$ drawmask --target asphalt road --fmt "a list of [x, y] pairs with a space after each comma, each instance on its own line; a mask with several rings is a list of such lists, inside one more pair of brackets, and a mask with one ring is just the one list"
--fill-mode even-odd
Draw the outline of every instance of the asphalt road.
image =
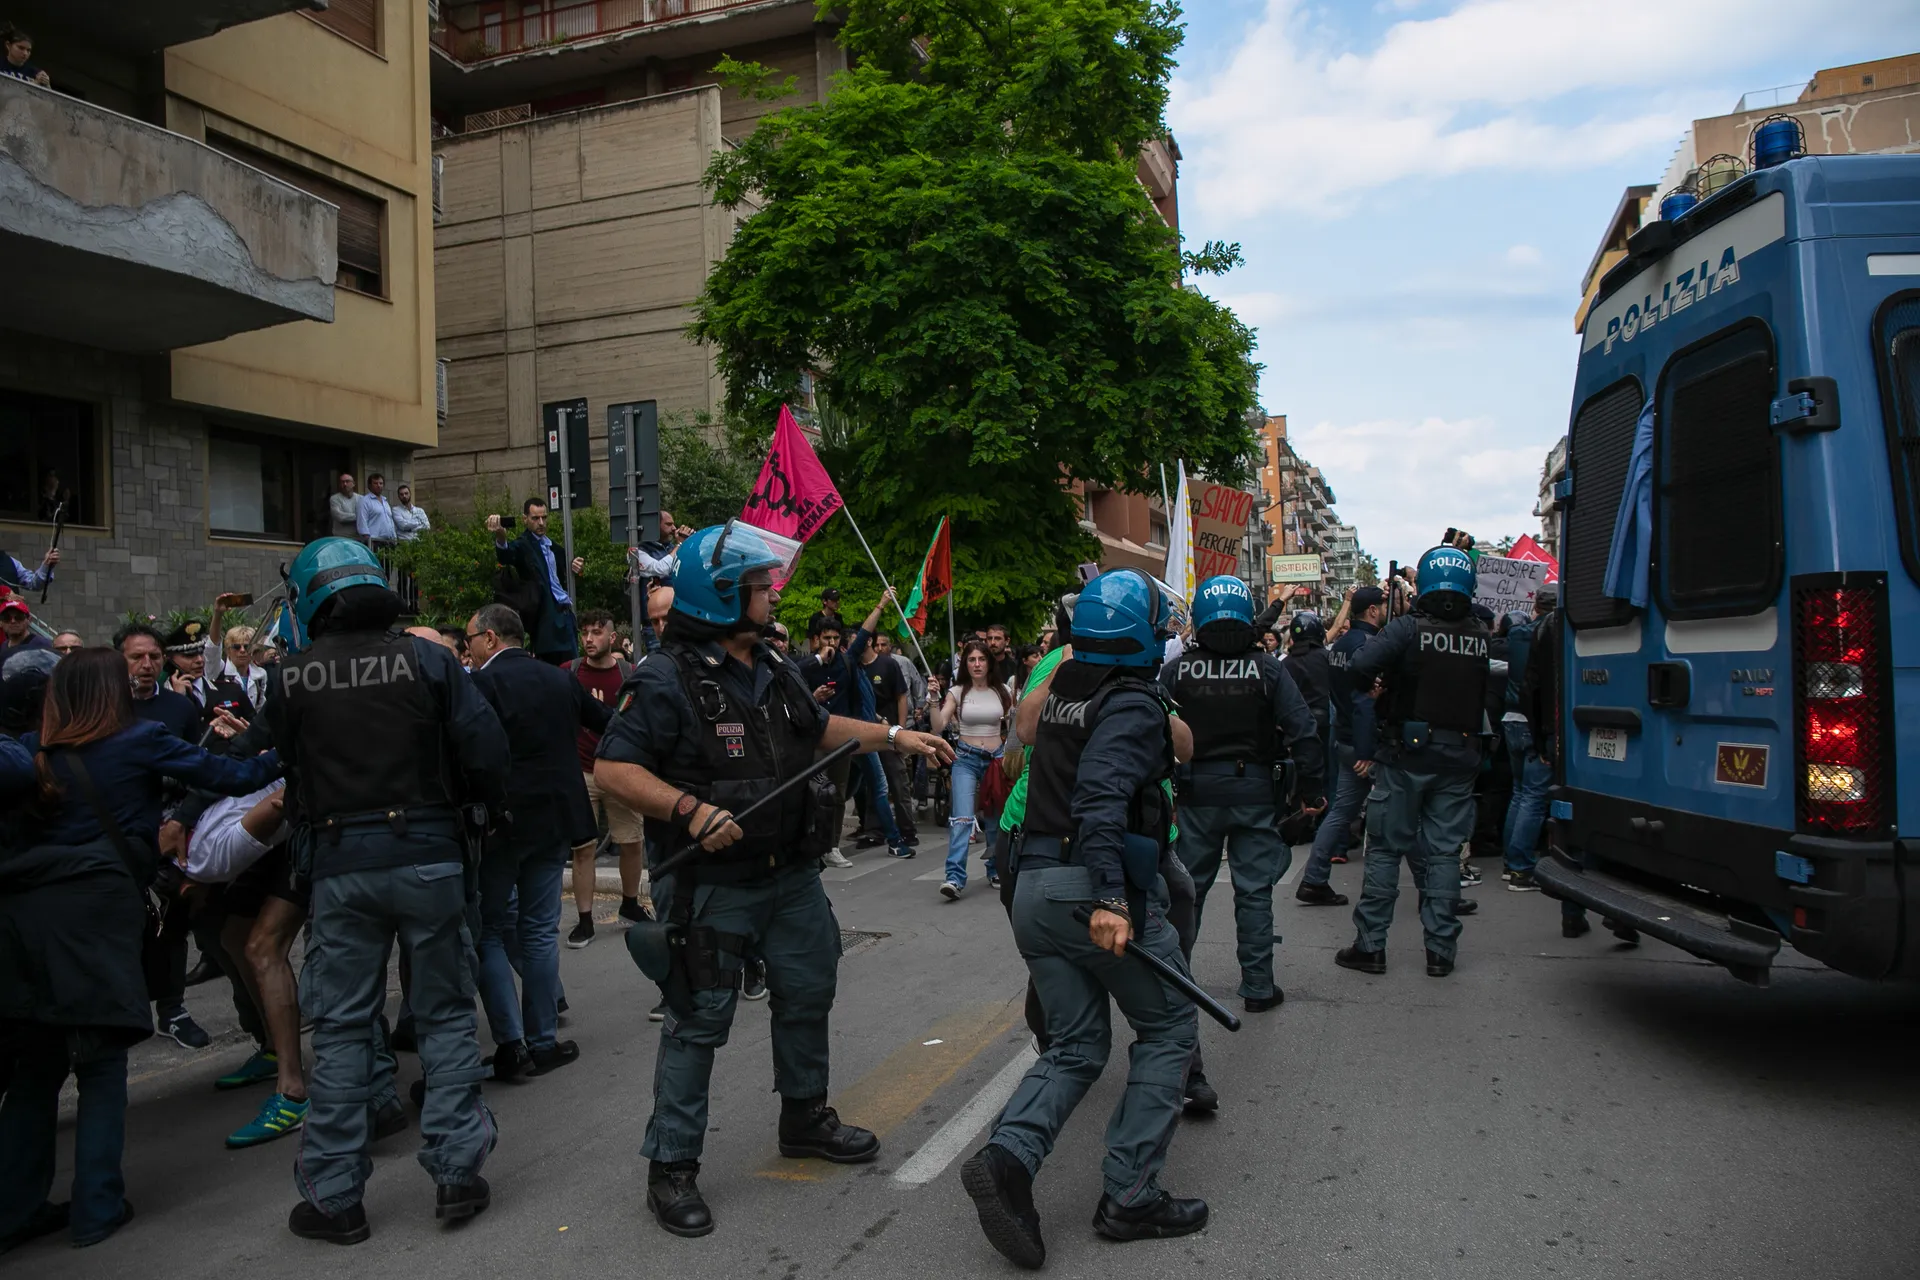
[[[1489, 881], [1451, 979], [1426, 978], [1408, 887], [1383, 978], [1337, 970], [1330, 957], [1352, 935], [1347, 910], [1301, 908], [1281, 890], [1283, 1006], [1233, 1036], [1202, 1022], [1222, 1113], [1181, 1127], [1164, 1183], [1212, 1204], [1209, 1229], [1185, 1240], [1113, 1245], [1092, 1234], [1102, 1128], [1123, 1080], [1125, 1037], [1036, 1184], [1053, 1275], [1272, 1277], [1895, 1277], [1919, 1273], [1920, 992], [1867, 985], [1787, 957], [1769, 990], [1755, 990], [1656, 942], [1625, 949], [1604, 933], [1563, 942], [1554, 903]], [[975, 1277], [1015, 1273], [983, 1240], [948, 1153], [972, 1151], [1028, 1044], [1019, 1016], [1024, 974], [996, 899], [980, 881], [955, 905], [940, 901], [933, 841], [908, 863], [864, 852], [853, 870], [827, 873], [842, 928], [859, 932], [842, 964], [834, 1037], [836, 1106], [884, 1137], [880, 1161], [850, 1170], [778, 1157], [765, 1004], [746, 1004], [719, 1061], [703, 1185], [720, 1223], [715, 1235], [690, 1242], [663, 1234], [643, 1209], [642, 1138], [658, 1027], [644, 1019], [653, 997], [612, 929], [562, 961], [581, 1061], [550, 1078], [489, 1090], [502, 1138], [488, 1165], [493, 1208], [458, 1231], [434, 1224], [430, 1182], [411, 1160], [413, 1134], [382, 1146], [366, 1199], [374, 1237], [352, 1249], [304, 1242], [287, 1233], [292, 1142], [228, 1153], [220, 1140], [257, 1108], [261, 1093], [215, 1094], [210, 1081], [246, 1056], [218, 986], [196, 987], [191, 1003], [220, 1039], [199, 1054], [154, 1042], [137, 1050], [126, 1172], [138, 1219], [101, 1247], [74, 1253], [57, 1237], [0, 1259], [0, 1274], [42, 1277], [380, 1276], [465, 1277], [656, 1273], [681, 1277]], [[1235, 978], [1228, 904], [1217, 897], [1195, 963], [1203, 984], [1231, 999]], [[1356, 889], [1358, 865], [1336, 868], [1336, 887]]]

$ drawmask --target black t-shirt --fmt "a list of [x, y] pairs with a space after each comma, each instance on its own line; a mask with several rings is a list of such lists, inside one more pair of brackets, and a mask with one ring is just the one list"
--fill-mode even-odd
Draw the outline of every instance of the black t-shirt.
[[890, 724], [897, 723], [898, 699], [906, 692], [905, 679], [899, 667], [890, 657], [878, 656], [860, 669], [871, 686], [878, 719]]

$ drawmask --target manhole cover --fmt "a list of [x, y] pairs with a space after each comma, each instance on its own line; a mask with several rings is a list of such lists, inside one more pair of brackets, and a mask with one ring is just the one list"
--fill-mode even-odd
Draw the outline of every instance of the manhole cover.
[[873, 946], [890, 935], [886, 932], [867, 931], [842, 929], [840, 933], [842, 955]]

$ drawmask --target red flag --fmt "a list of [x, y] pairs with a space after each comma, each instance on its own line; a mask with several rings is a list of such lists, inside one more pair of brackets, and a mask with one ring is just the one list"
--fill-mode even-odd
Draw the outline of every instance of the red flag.
[[844, 504], [840, 494], [786, 405], [782, 404], [775, 434], [760, 474], [739, 518], [746, 523], [804, 544]]
[[1524, 535], [1513, 544], [1509, 551], [1510, 558], [1542, 563], [1548, 566], [1545, 582], [1550, 585], [1559, 583], [1559, 566], [1557, 561], [1543, 548], [1528, 535]]
[[909, 598], [906, 611], [908, 623], [916, 634], [925, 634], [928, 606], [949, 594], [952, 586], [950, 528], [947, 518], [943, 517], [925, 557], [915, 586]]

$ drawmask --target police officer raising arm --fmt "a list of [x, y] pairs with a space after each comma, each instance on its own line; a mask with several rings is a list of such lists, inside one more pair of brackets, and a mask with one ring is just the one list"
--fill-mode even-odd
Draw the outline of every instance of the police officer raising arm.
[[425, 1083], [419, 1161], [436, 1182], [436, 1218], [466, 1220], [489, 1206], [491, 1190], [479, 1171], [498, 1134], [478, 1087], [484, 1074], [475, 1031], [473, 942], [466, 916], [468, 866], [460, 806], [476, 801], [499, 810], [510, 757], [501, 723], [447, 648], [389, 628], [402, 608], [369, 547], [344, 537], [308, 543], [288, 570], [296, 643], [271, 680], [265, 714], [288, 771], [296, 872], [312, 884], [311, 929], [301, 981], [303, 1010], [313, 1023], [310, 1107], [294, 1170], [301, 1199], [288, 1220], [294, 1235], [342, 1244], [359, 1243], [371, 1234], [360, 1199], [372, 1167], [368, 1154], [371, 1088], [390, 953], [396, 941], [411, 975], [409, 994]]
[[760, 639], [771, 614], [773, 572], [789, 568], [799, 545], [736, 521], [698, 531], [675, 550], [671, 620], [663, 650], [637, 666], [599, 748], [597, 786], [645, 816], [655, 865], [696, 838], [702, 851], [653, 885], [662, 920], [630, 929], [627, 944], [642, 972], [662, 986], [667, 1008], [654, 1077], [654, 1104], [641, 1151], [649, 1160], [647, 1204], [664, 1230], [695, 1237], [712, 1232], [713, 1218], [698, 1187], [715, 1050], [728, 1039], [747, 955], [765, 964], [776, 1088], [782, 1097], [777, 1142], [782, 1155], [851, 1163], [873, 1160], [880, 1145], [872, 1132], [842, 1122], [828, 1104], [828, 1020], [836, 990], [840, 933], [819, 877], [819, 861], [839, 834], [832, 785], [819, 774], [744, 818], [735, 814], [810, 770], [817, 750], [856, 740], [866, 752], [888, 747], [945, 763], [954, 759], [952, 747], [934, 735], [831, 715], [811, 696], [795, 665]]
[[1368, 847], [1361, 901], [1355, 909], [1356, 942], [1335, 955], [1340, 966], [1368, 973], [1385, 972], [1385, 942], [1397, 900], [1399, 859], [1424, 860], [1420, 898], [1429, 976], [1444, 977], [1453, 971], [1460, 928], [1456, 912], [1460, 886], [1459, 850], [1473, 830], [1473, 784], [1479, 768], [1489, 666], [1489, 630], [1470, 612], [1476, 575], [1471, 557], [1454, 546], [1437, 546], [1420, 561], [1415, 611], [1392, 621], [1349, 660], [1347, 671], [1357, 693], [1372, 689], [1378, 680], [1385, 688], [1377, 704], [1379, 727], [1374, 755], [1375, 801], [1383, 806], [1380, 847]]

